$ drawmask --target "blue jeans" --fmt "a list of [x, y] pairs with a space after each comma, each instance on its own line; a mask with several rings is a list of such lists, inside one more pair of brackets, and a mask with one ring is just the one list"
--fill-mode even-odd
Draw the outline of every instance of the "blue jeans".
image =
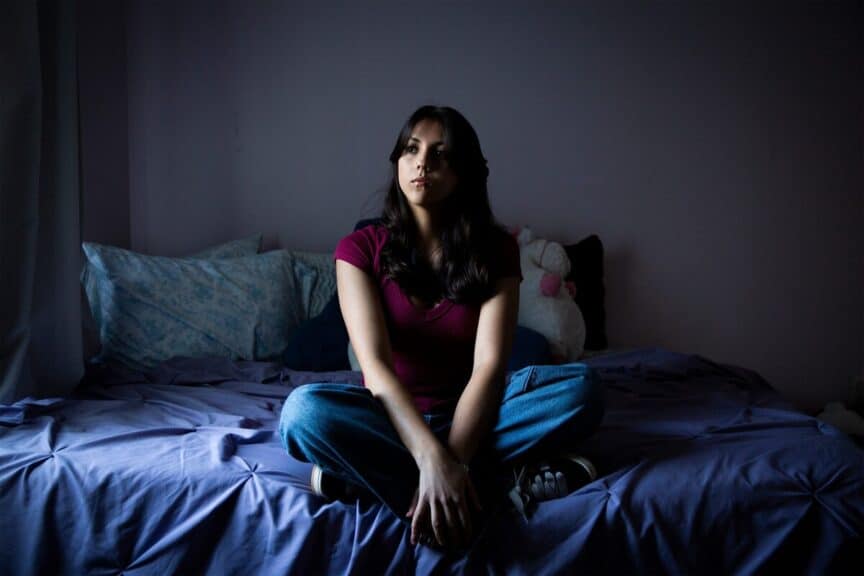
[[[291, 392], [283, 406], [279, 427], [283, 446], [296, 459], [317, 464], [327, 473], [366, 488], [400, 517], [407, 512], [419, 480], [419, 471], [412, 456], [402, 442], [383, 405], [367, 388], [351, 384], [323, 383], [302, 385]], [[591, 369], [582, 363], [529, 366], [509, 374], [493, 431], [471, 464], [472, 476], [482, 497], [484, 491], [482, 482], [490, 477], [490, 470], [572, 451], [598, 427], [603, 415], [603, 389]], [[439, 440], [446, 444], [453, 413], [424, 414], [425, 420]]]

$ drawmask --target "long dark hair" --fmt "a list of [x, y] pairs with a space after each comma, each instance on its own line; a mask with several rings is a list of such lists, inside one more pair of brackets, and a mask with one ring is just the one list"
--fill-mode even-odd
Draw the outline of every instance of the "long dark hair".
[[[494, 220], [488, 200], [487, 179], [489, 171], [476, 132], [464, 116], [451, 107], [423, 106], [414, 112], [403, 126], [389, 158], [392, 165], [392, 173], [382, 213], [382, 223], [389, 231], [389, 240], [382, 250], [380, 260], [382, 272], [398, 283], [406, 293], [430, 304], [444, 297], [459, 303], [478, 304], [492, 296], [494, 278], [490, 266], [495, 256], [495, 235], [507, 232]], [[456, 188], [441, 204], [441, 223], [442, 266], [436, 272], [419, 251], [417, 239], [418, 230], [409, 206], [398, 184], [398, 162], [416, 125], [423, 120], [431, 120], [440, 124], [443, 132], [447, 161], [457, 177]]]

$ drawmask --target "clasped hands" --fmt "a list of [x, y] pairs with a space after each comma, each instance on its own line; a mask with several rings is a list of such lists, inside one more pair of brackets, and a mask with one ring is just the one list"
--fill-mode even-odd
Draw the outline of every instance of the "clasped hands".
[[411, 545], [419, 543], [451, 548], [464, 548], [470, 543], [473, 533], [472, 512], [481, 510], [480, 501], [467, 468], [455, 460], [447, 451], [442, 449], [434, 452], [428, 457], [418, 462], [419, 472], [419, 482], [411, 505], [406, 515], [411, 519]]

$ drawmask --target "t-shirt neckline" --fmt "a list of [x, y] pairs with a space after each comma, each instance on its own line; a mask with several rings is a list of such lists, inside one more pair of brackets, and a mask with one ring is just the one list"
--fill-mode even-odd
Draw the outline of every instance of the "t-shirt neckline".
[[402, 298], [412, 310], [414, 314], [426, 320], [433, 320], [443, 315], [453, 306], [454, 302], [446, 298], [443, 299], [430, 308], [425, 308], [417, 306], [397, 283], [397, 290]]

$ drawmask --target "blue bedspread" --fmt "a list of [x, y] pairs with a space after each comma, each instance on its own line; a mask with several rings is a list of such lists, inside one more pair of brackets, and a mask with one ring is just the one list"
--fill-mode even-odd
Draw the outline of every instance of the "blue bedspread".
[[601, 429], [583, 449], [598, 465], [602, 477], [568, 497], [542, 504], [528, 521], [504, 509], [493, 517], [468, 553], [448, 555], [410, 543], [404, 525], [384, 507], [364, 499], [354, 504], [326, 503], [306, 490], [310, 467], [285, 455], [275, 430], [282, 401], [294, 386], [313, 381], [359, 381], [359, 374], [295, 372], [267, 363], [175, 359], [146, 374], [103, 368], [89, 370], [84, 386], [72, 397], [0, 405], [0, 574], [134, 574], [515, 573], [765, 573], [791, 568], [793, 573], [858, 572], [864, 559], [864, 452], [836, 429], [789, 409], [756, 374], [695, 357], [651, 349], [589, 359], [607, 386], [607, 414]]

